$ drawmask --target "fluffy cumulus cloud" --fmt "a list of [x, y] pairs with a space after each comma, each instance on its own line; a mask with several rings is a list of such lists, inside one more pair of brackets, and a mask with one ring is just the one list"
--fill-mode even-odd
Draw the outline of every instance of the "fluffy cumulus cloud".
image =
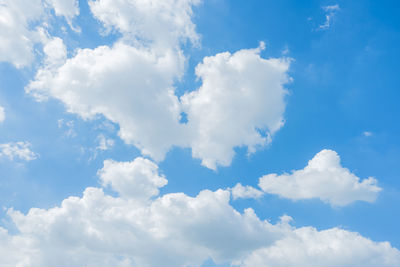
[[0, 107], [0, 123], [4, 121], [6, 116], [5, 113], [5, 111], [3, 107], [1, 105]]
[[370, 202], [374, 202], [381, 189], [377, 184], [377, 180], [372, 177], [362, 180], [346, 168], [341, 166], [339, 155], [335, 151], [329, 150], [321, 150], [314, 158], [309, 161], [307, 166], [301, 170], [294, 171], [290, 174], [284, 174], [280, 175], [274, 174], [269, 174], [260, 178], [259, 185], [265, 193], [276, 194], [282, 197], [294, 200], [317, 198], [334, 206], [343, 206], [358, 200]]
[[17, 67], [21, 67], [29, 65], [34, 60], [33, 49], [33, 45], [35, 41], [37, 41], [38, 36], [36, 31], [31, 29], [30, 24], [36, 21], [38, 21], [43, 14], [43, 9], [41, 0], [4, 0], [0, 2], [0, 39], [2, 40], [0, 43], [0, 61], [6, 61], [12, 63]]
[[67, 20], [71, 21], [75, 16], [79, 15], [79, 5], [78, 0], [45, 0], [54, 10], [54, 11], [57, 16], [64, 16]]
[[261, 191], [253, 187], [246, 185], [248, 186], [244, 186], [240, 183], [237, 183], [231, 190], [232, 197], [235, 201], [235, 199], [244, 198], [254, 198], [256, 199], [262, 197], [264, 193]]
[[14, 64], [17, 68], [21, 68], [30, 65], [33, 61], [35, 57], [34, 48], [34, 43], [45, 43], [47, 39], [47, 24], [46, 22], [50, 16], [50, 10], [54, 8], [56, 16], [63, 16], [70, 20], [80, 12], [76, 0], [2, 0], [0, 3], [0, 40], [0, 61], [5, 61]]
[[99, 171], [99, 176], [101, 181], [104, 186], [109, 186], [116, 191], [123, 197], [141, 200], [146, 200], [153, 196], [157, 196], [159, 193], [159, 188], [164, 186], [168, 183], [166, 179], [158, 174], [158, 166], [149, 160], [141, 158], [138, 158], [131, 162], [117, 162], [110, 160], [106, 160], [104, 163], [104, 168]]
[[202, 164], [215, 170], [217, 164], [225, 166], [229, 165], [234, 155], [234, 147], [247, 146], [250, 153], [254, 152], [258, 146], [263, 146], [270, 140], [270, 136], [278, 130], [283, 124], [283, 113], [285, 109], [285, 101], [284, 97], [287, 93], [283, 85], [289, 81], [287, 73], [290, 61], [286, 59], [264, 59], [259, 55], [264, 46], [262, 43], [258, 49], [245, 49], [232, 54], [225, 52], [211, 57], [207, 57], [196, 68], [196, 74], [202, 81], [202, 86], [197, 90], [182, 96], [182, 103], [187, 114], [190, 145], [194, 157], [202, 159]]
[[18, 234], [9, 234], [5, 228], [0, 228], [0, 266], [136, 266], [200, 266], [205, 261], [211, 258], [216, 262], [229, 262], [235, 266], [322, 266], [316, 264], [323, 259], [332, 259], [336, 266], [358, 266], [362, 261], [368, 267], [379, 262], [379, 266], [397, 266], [400, 262], [400, 252], [386, 243], [376, 243], [357, 234], [336, 228], [318, 232], [315, 228], [300, 228], [296, 229], [289, 225], [290, 217], [284, 215], [277, 224], [272, 224], [257, 217], [252, 209], [247, 209], [242, 213], [234, 209], [230, 203], [231, 195], [229, 190], [203, 191], [193, 198], [182, 193], [158, 195], [158, 189], [168, 182], [157, 170], [157, 165], [143, 158], [138, 158], [131, 162], [105, 161], [104, 166], [99, 172], [100, 180], [104, 186], [110, 186], [119, 195], [115, 196], [108, 195], [100, 188], [87, 188], [81, 197], [70, 197], [64, 200], [60, 206], [49, 209], [32, 208], [26, 215], [9, 208], [8, 214], [18, 230]]
[[278, 241], [272, 246], [254, 251], [241, 265], [245, 267], [263, 266], [268, 267], [285, 267], [289, 266], [304, 267], [318, 267], [322, 266], [327, 267], [356, 267], [395, 266], [399, 265], [400, 261], [400, 255], [398, 250], [390, 246], [389, 242], [374, 242], [354, 232], [347, 231], [337, 228], [319, 231], [312, 227], [304, 227], [296, 229], [286, 237]]
[[[69, 111], [78, 114], [84, 118], [94, 118], [99, 114], [120, 125], [119, 135], [126, 143], [135, 145], [145, 154], [158, 161], [163, 159], [167, 151], [175, 146], [191, 148], [194, 157], [201, 159], [204, 166], [214, 169], [219, 165], [227, 166], [231, 163], [235, 147], [247, 146], [250, 153], [268, 143], [272, 134], [282, 126], [286, 91], [283, 86], [290, 80], [287, 74], [289, 60], [282, 58], [263, 59], [260, 55], [263, 45], [256, 49], [245, 49], [232, 54], [226, 52], [205, 59], [196, 69], [196, 74], [202, 81], [202, 86], [196, 90], [186, 94], [179, 99], [176, 95], [174, 85], [183, 75], [186, 59], [180, 47], [187, 40], [196, 44], [199, 38], [192, 22], [192, 6], [200, 2], [190, 0], [140, 1], [117, 1], [100, 0], [89, 2], [92, 12], [97, 19], [101, 21], [106, 29], [119, 31], [123, 36], [111, 46], [102, 46], [92, 49], [78, 49], [74, 57], [67, 59], [64, 45], [56, 38], [48, 42], [59, 49], [45, 49], [45, 63], [25, 90], [40, 100], [51, 97], [61, 100]], [[180, 123], [182, 110], [187, 113], [188, 124]]]
[[200, 3], [202, 0], [161, 0], [137, 1], [123, 0], [119, 1], [107, 0], [90, 0], [89, 4], [92, 12], [95, 17], [100, 20], [108, 31], [113, 29], [117, 30], [123, 34], [125, 38], [139, 41], [143, 44], [150, 45], [155, 48], [163, 50], [179, 46], [179, 42], [189, 40], [196, 43], [199, 38], [195, 30], [195, 26], [192, 21], [192, 7]]
[[[133, 144], [142, 150], [143, 154], [149, 155], [158, 160], [162, 160], [164, 155], [173, 144], [179, 144], [182, 139], [179, 135], [181, 126], [179, 122], [180, 111], [178, 99], [174, 94], [172, 85], [175, 77], [180, 75], [183, 67], [182, 62], [182, 55], [171, 50], [161, 54], [149, 48], [137, 48], [119, 41], [111, 47], [103, 46], [92, 49], [84, 49], [78, 50], [76, 56], [68, 60], [59, 67], [48, 64], [37, 73], [36, 79], [27, 87], [27, 91], [33, 94], [40, 99], [50, 96], [57, 98], [64, 102], [69, 111], [76, 113], [85, 118], [93, 118], [100, 113], [110, 120], [120, 125], [120, 137], [129, 144]], [[48, 55], [50, 62], [52, 57]]]
[[28, 142], [10, 142], [12, 143], [8, 143], [0, 144], [0, 158], [8, 158], [9, 160], [13, 160], [17, 159], [26, 161], [30, 161], [35, 159], [39, 156], [31, 150], [31, 144]]

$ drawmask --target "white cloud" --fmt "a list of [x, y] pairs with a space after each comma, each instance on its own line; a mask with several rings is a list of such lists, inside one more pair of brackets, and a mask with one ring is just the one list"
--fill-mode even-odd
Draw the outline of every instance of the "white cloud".
[[50, 96], [57, 98], [64, 102], [69, 112], [77, 113], [85, 119], [95, 118], [97, 114], [102, 114], [108, 119], [120, 125], [119, 135], [127, 144], [133, 144], [142, 150], [143, 154], [152, 156], [155, 160], [161, 160], [172, 145], [180, 143], [182, 132], [179, 122], [180, 111], [178, 98], [174, 95], [173, 80], [182, 73], [184, 59], [181, 54], [171, 50], [161, 55], [155, 50], [144, 48], [136, 48], [118, 41], [113, 47], [102, 46], [94, 49], [82, 49], [77, 51], [76, 56], [68, 60], [59, 69], [46, 66], [38, 72], [35, 80], [30, 83], [26, 90], [40, 99]]
[[97, 139], [98, 139], [98, 145], [96, 149], [99, 150], [103, 150], [103, 151], [111, 149], [114, 145], [114, 140], [109, 138], [107, 138], [102, 134], [100, 134]]
[[[290, 60], [283, 58], [262, 59], [260, 55], [263, 45], [256, 49], [245, 49], [232, 54], [226, 52], [205, 59], [196, 69], [196, 73], [203, 83], [199, 89], [183, 96], [180, 101], [175, 94], [174, 84], [183, 74], [186, 60], [179, 46], [186, 40], [197, 41], [198, 37], [191, 19], [192, 13], [191, 6], [200, 1], [174, 0], [152, 2], [140, 1], [121, 1], [117, 3], [105, 0], [89, 2], [92, 12], [108, 28], [114, 28], [120, 31], [124, 36], [110, 47], [102, 46], [92, 49], [78, 49], [74, 57], [67, 59], [63, 55], [55, 55], [50, 51], [63, 51], [61, 41], [55, 38], [50, 42], [61, 49], [45, 49], [46, 59], [45, 64], [38, 72], [34, 80], [26, 87], [26, 91], [32, 94], [40, 100], [50, 96], [61, 100], [70, 112], [76, 113], [86, 119], [93, 118], [100, 114], [120, 126], [119, 136], [127, 143], [135, 145], [142, 153], [160, 162], [171, 148], [175, 146], [192, 148], [193, 156], [201, 159], [204, 166], [214, 169], [219, 165], [227, 166], [231, 163], [235, 147], [247, 146], [250, 153], [269, 142], [271, 135], [283, 125], [284, 97], [287, 91], [282, 87], [289, 79], [287, 72]], [[189, 120], [187, 124], [180, 124], [181, 110], [186, 110]]]
[[116, 162], [111, 160], [107, 160], [104, 162], [104, 166], [99, 172], [99, 177], [104, 187], [110, 185], [113, 190], [119, 193], [122, 197], [141, 200], [146, 200], [153, 196], [157, 196], [159, 193], [159, 189], [167, 184], [167, 180], [158, 174], [158, 166], [149, 160], [141, 158], [137, 158], [131, 162]]
[[9, 159], [10, 160], [18, 159], [26, 161], [30, 161], [36, 159], [39, 155], [31, 151], [31, 144], [28, 142], [10, 142], [12, 143], [8, 143], [0, 144], [0, 158], [5, 157]]
[[63, 16], [69, 21], [71, 21], [75, 16], [79, 15], [79, 5], [78, 0], [44, 0], [50, 5], [51, 5], [54, 10], [54, 11], [57, 16]]
[[[157, 191], [168, 182], [159, 172], [157, 165], [143, 158], [138, 158], [131, 162], [105, 161], [103, 169], [98, 172], [102, 183], [117, 191], [119, 196], [106, 195], [101, 188], [87, 188], [81, 197], [70, 197], [64, 200], [60, 206], [48, 209], [31, 208], [26, 215], [9, 208], [8, 213], [17, 230], [17, 234], [10, 234], [4, 229], [0, 227], [0, 266], [62, 266], [172, 266], [199, 266], [211, 257], [216, 263], [229, 262], [243, 266], [296, 266], [315, 266], [322, 258], [330, 259], [339, 266], [355, 266], [362, 261], [369, 266], [377, 262], [384, 266], [397, 266], [400, 262], [400, 251], [391, 247], [389, 243], [375, 243], [357, 234], [335, 228], [320, 232], [312, 228], [294, 228], [289, 225], [291, 218], [285, 214], [276, 225], [259, 219], [252, 209], [247, 209], [241, 214], [230, 205], [230, 190], [220, 190], [214, 192], [207, 190], [201, 191], [196, 197], [190, 197], [182, 193], [172, 193], [159, 196]], [[287, 264], [292, 258], [303, 265]]]
[[19, 68], [29, 65], [34, 60], [33, 51], [33, 45], [35, 41], [37, 41], [38, 36], [36, 31], [30, 29], [29, 25], [31, 22], [38, 21], [43, 14], [43, 9], [41, 0], [3, 0], [0, 4], [0, 61], [7, 61]]
[[284, 174], [280, 175], [274, 174], [269, 174], [260, 178], [259, 185], [265, 193], [276, 194], [282, 197], [294, 200], [317, 198], [334, 206], [343, 206], [359, 200], [361, 201], [374, 202], [381, 189], [377, 184], [377, 180], [372, 177], [362, 180], [346, 168], [343, 168], [340, 163], [340, 158], [336, 152], [331, 150], [321, 150], [313, 159], [309, 161], [307, 166], [301, 170], [294, 171], [290, 174]]
[[325, 6], [321, 8], [326, 12], [325, 17], [326, 20], [325, 20], [324, 24], [320, 25], [319, 28], [321, 30], [325, 30], [331, 27], [332, 20], [333, 18], [340, 9], [339, 5], [337, 4], [335, 5]]
[[373, 136], [373, 133], [369, 131], [364, 131], [363, 134], [365, 137], [369, 137]]
[[185, 94], [182, 98], [184, 109], [187, 113], [190, 144], [193, 156], [202, 159], [202, 164], [214, 170], [217, 165], [229, 166], [235, 153], [233, 147], [247, 146], [249, 153], [255, 152], [257, 147], [263, 146], [269, 142], [271, 137], [283, 124], [283, 114], [286, 105], [285, 101], [286, 89], [282, 86], [290, 80], [287, 74], [290, 60], [283, 58], [275, 58], [265, 59], [261, 58], [260, 53], [263, 48], [263, 42], [258, 49], [245, 49], [232, 54], [225, 52], [211, 57], [207, 57], [196, 68], [196, 75], [202, 79], [202, 85], [198, 90]]
[[10, 62], [18, 68], [29, 66], [33, 61], [35, 57], [34, 48], [34, 44], [39, 43], [46, 43], [48, 38], [46, 28], [48, 27], [47, 22], [50, 16], [49, 10], [53, 7], [57, 16], [65, 16], [71, 26], [70, 20], [79, 13], [78, 0], [46, 0], [47, 4], [41, 0], [2, 0], [0, 3], [0, 40], [0, 61]]
[[0, 107], [0, 123], [4, 121], [6, 117], [4, 108], [1, 106]]
[[234, 200], [240, 198], [259, 198], [265, 194], [261, 191], [250, 186], [244, 186], [240, 183], [237, 183], [231, 190], [232, 196]]
[[178, 48], [180, 42], [189, 40], [196, 43], [199, 38], [195, 30], [195, 26], [192, 21], [192, 6], [199, 4], [201, 0], [173, 0], [151, 1], [135, 1], [123, 0], [119, 1], [107, 0], [92, 0], [88, 3], [94, 16], [103, 23], [107, 30], [115, 29], [122, 33], [125, 39], [135, 40], [140, 43], [158, 50]]
[[283, 239], [276, 242], [273, 246], [256, 250], [243, 262], [242, 267], [249, 267], [259, 266], [272, 267], [288, 266], [305, 267], [318, 267], [322, 266], [327, 267], [373, 267], [380, 266], [385, 267], [398, 266], [400, 263], [400, 254], [398, 250], [390, 246], [389, 242], [374, 242], [356, 233], [334, 228], [322, 231], [318, 231], [314, 228], [310, 227], [304, 227], [294, 230], [292, 234]]

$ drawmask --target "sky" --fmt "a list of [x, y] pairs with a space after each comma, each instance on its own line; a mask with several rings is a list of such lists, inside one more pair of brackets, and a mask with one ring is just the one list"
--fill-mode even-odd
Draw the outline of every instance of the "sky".
[[395, 1], [342, 1], [131, 0], [0, 0], [0, 214], [0, 266], [244, 266], [400, 266], [400, 140], [399, 70], [400, 66], [400, 4]]

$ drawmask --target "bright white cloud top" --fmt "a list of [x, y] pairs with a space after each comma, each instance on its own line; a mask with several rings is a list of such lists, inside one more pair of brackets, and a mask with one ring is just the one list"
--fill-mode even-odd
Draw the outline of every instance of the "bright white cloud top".
[[115, 197], [104, 193], [102, 188], [87, 188], [81, 197], [70, 197], [64, 200], [60, 206], [46, 210], [33, 208], [25, 215], [10, 208], [8, 212], [19, 233], [14, 235], [9, 234], [5, 229], [0, 228], [0, 265], [19, 266], [98, 266], [172, 266], [199, 266], [210, 257], [216, 262], [229, 262], [236, 266], [293, 266], [293, 261], [298, 266], [315, 266], [327, 259], [332, 259], [330, 266], [375, 266], [378, 261], [380, 266], [394, 266], [400, 263], [400, 251], [383, 242], [374, 242], [355, 233], [335, 228], [323, 231], [308, 227], [296, 229], [288, 225], [288, 217], [284, 216], [280, 223], [274, 224], [259, 219], [250, 207], [241, 214], [230, 205], [230, 191], [222, 189], [215, 191], [204, 190], [195, 197], [190, 197], [182, 193], [173, 193], [160, 196], [157, 190], [167, 184], [166, 178], [159, 174], [157, 165], [143, 158], [137, 158], [131, 162], [104, 161], [104, 167], [99, 172], [101, 183], [110, 186], [120, 195]]
[[0, 158], [8, 158], [9, 160], [13, 160], [17, 159], [25, 161], [29, 161], [34, 160], [39, 156], [31, 150], [31, 144], [28, 142], [12, 142], [8, 143], [0, 144]]
[[276, 194], [284, 198], [295, 200], [317, 198], [334, 206], [343, 206], [359, 200], [370, 202], [374, 202], [378, 194], [382, 189], [377, 186], [377, 180], [372, 177], [362, 180], [346, 168], [342, 167], [340, 163], [340, 157], [335, 151], [329, 150], [323, 150], [314, 156], [314, 158], [309, 161], [307, 166], [303, 169], [294, 171], [290, 174], [284, 174], [280, 175], [274, 174], [269, 174], [260, 178], [259, 185], [265, 193]]

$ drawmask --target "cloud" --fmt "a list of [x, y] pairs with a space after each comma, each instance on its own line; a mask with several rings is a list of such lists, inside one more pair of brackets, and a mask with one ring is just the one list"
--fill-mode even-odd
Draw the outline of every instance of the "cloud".
[[43, 16], [43, 9], [41, 0], [30, 0], [26, 1], [22, 0], [4, 0], [0, 5], [0, 39], [2, 40], [0, 43], [0, 61], [7, 61], [19, 68], [29, 65], [34, 60], [33, 49], [33, 45], [38, 39], [38, 31], [30, 29], [29, 24], [32, 22], [40, 20], [41, 16]]
[[57, 16], [63, 16], [69, 21], [71, 21], [75, 16], [79, 15], [79, 5], [78, 0], [44, 0], [50, 5], [51, 5], [54, 10], [54, 11]]
[[3, 0], [0, 4], [0, 40], [0, 61], [10, 62], [18, 68], [29, 66], [35, 58], [34, 48], [34, 44], [41, 43], [45, 43], [48, 38], [48, 34], [46, 28], [48, 27], [46, 22], [50, 16], [49, 10], [53, 8], [57, 16], [65, 16], [69, 22], [75, 15], [79, 14], [79, 11], [76, 0], [46, 0], [47, 4], [43, 1], [39, 0]]
[[138, 45], [150, 46], [154, 49], [161, 50], [175, 48], [179, 48], [179, 43], [189, 40], [195, 43], [200, 39], [195, 30], [195, 26], [192, 20], [192, 7], [200, 3], [202, 0], [175, 0], [153, 1], [135, 1], [123, 0], [119, 1], [107, 0], [90, 0], [89, 5], [94, 17], [101, 21], [108, 32], [114, 29], [123, 34], [125, 40], [136, 41]]
[[103, 151], [111, 149], [114, 145], [114, 140], [109, 138], [106, 138], [103, 134], [99, 134], [97, 138], [98, 142], [98, 147], [97, 145], [96, 150], [100, 150]]
[[117, 196], [108, 195], [100, 188], [86, 188], [82, 197], [70, 197], [64, 200], [60, 206], [48, 209], [31, 208], [27, 214], [11, 209], [7, 212], [16, 228], [17, 234], [10, 234], [0, 226], [0, 265], [8, 266], [107, 266], [174, 266], [200, 266], [205, 261], [211, 258], [217, 263], [228, 262], [235, 266], [288, 266], [288, 261], [295, 260], [302, 264], [294, 266], [313, 266], [322, 259], [332, 259], [336, 266], [355, 266], [364, 261], [367, 267], [379, 261], [379, 266], [397, 266], [400, 262], [400, 251], [392, 247], [386, 242], [377, 243], [362, 237], [358, 234], [335, 228], [321, 231], [309, 227], [295, 228], [289, 225], [291, 218], [285, 214], [276, 225], [259, 218], [250, 207], [242, 213], [230, 206], [230, 190], [219, 189], [215, 191], [203, 190], [194, 198], [181, 193], [172, 193], [159, 196], [159, 189], [168, 183], [166, 178], [159, 174], [157, 165], [147, 159], [137, 158], [131, 162], [118, 162], [107, 160], [99, 173], [101, 183], [116, 191]]
[[111, 160], [107, 160], [104, 162], [104, 166], [98, 173], [103, 186], [107, 187], [108, 185], [122, 197], [141, 200], [147, 200], [159, 194], [159, 188], [164, 187], [167, 183], [166, 179], [158, 174], [158, 166], [149, 160], [142, 158], [137, 158], [131, 162], [116, 162]]
[[[286, 105], [285, 98], [287, 92], [284, 86], [290, 79], [287, 74], [290, 62], [287, 58], [263, 58], [259, 55], [264, 48], [263, 42], [257, 49], [243, 49], [232, 54], [228, 52], [205, 58], [196, 68], [196, 74], [202, 81], [201, 87], [178, 98], [175, 92], [175, 84], [184, 74], [186, 60], [181, 47], [187, 41], [197, 45], [199, 38], [192, 20], [192, 7], [201, 2], [194, 0], [173, 0], [152, 2], [142, 1], [120, 1], [98, 0], [89, 2], [92, 13], [104, 26], [107, 31], [119, 31], [123, 36], [111, 46], [102, 46], [92, 49], [77, 49], [73, 58], [67, 58], [67, 49], [60, 38], [50, 38], [44, 48], [44, 64], [25, 90], [40, 101], [50, 97], [58, 99], [64, 103], [69, 112], [78, 114], [85, 119], [93, 119], [101, 115], [120, 126], [119, 135], [127, 144], [135, 145], [143, 154], [159, 161], [163, 160], [167, 152], [173, 147], [191, 148], [193, 157], [201, 159], [203, 165], [214, 170], [220, 165], [229, 166], [235, 153], [234, 147], [247, 147], [250, 154], [269, 143], [273, 134], [283, 125], [283, 114]], [[186, 114], [189, 121], [185, 124], [180, 124], [181, 115]]]
[[0, 123], [4, 121], [6, 117], [4, 108], [1, 106], [0, 107]]
[[231, 189], [231, 193], [234, 200], [240, 198], [259, 198], [265, 194], [261, 191], [250, 186], [244, 186], [240, 183], [238, 183]]
[[319, 231], [312, 227], [303, 227], [294, 230], [292, 233], [283, 239], [278, 241], [272, 246], [254, 251], [242, 264], [243, 267], [265, 266], [266, 267], [294, 266], [299, 267], [317, 267], [321, 266], [328, 267], [348, 266], [356, 267], [395, 266], [399, 265], [400, 261], [400, 255], [398, 250], [390, 246], [389, 242], [374, 242], [356, 233], [337, 228]]
[[30, 161], [35, 160], [38, 156], [39, 155], [31, 151], [31, 144], [28, 142], [10, 142], [12, 143], [8, 143], [0, 144], [0, 159], [1, 157], [5, 157], [11, 160], [18, 159], [26, 161]]
[[216, 165], [229, 166], [232, 160], [235, 147], [247, 147], [250, 154], [255, 152], [257, 148], [265, 145], [269, 142], [271, 137], [283, 124], [283, 114], [286, 106], [285, 99], [287, 92], [283, 86], [291, 80], [287, 74], [290, 60], [285, 58], [277, 58], [263, 59], [259, 54], [265, 46], [262, 42], [258, 49], [244, 49], [232, 54], [227, 52], [204, 58], [203, 62], [196, 67], [196, 74], [202, 81], [202, 85], [198, 90], [185, 94], [182, 98], [183, 106], [188, 118], [189, 138], [193, 156], [202, 160], [202, 165], [215, 170]]
[[57, 68], [47, 65], [38, 71], [35, 80], [30, 83], [26, 90], [40, 100], [50, 96], [61, 100], [66, 106], [68, 111], [77, 114], [86, 119], [92, 119], [101, 114], [111, 121], [120, 124], [119, 136], [127, 143], [134, 145], [140, 149], [144, 155], [149, 155], [157, 160], [161, 160], [172, 145], [181, 143], [182, 127], [179, 122], [180, 112], [179, 102], [174, 93], [173, 82], [182, 72], [184, 59], [181, 53], [171, 50], [160, 54], [156, 51], [149, 48], [137, 48], [122, 42], [118, 42], [111, 47], [103, 46], [92, 49], [80, 49], [73, 58], [67, 60], [64, 65]]
[[[202, 85], [199, 89], [186, 94], [179, 99], [175, 94], [174, 82], [183, 74], [185, 58], [180, 50], [154, 47], [136, 47], [121, 40], [116, 42], [112, 47], [102, 46], [92, 49], [79, 49], [73, 58], [64, 59], [65, 52], [53, 55], [50, 51], [66, 51], [60, 39], [55, 38], [47, 44], [59, 49], [45, 49], [46, 60], [43, 68], [39, 70], [34, 80], [26, 87], [26, 91], [41, 100], [51, 96], [64, 102], [69, 112], [75, 113], [86, 119], [93, 119], [99, 114], [120, 125], [119, 136], [128, 144], [132, 144], [141, 150], [143, 155], [147, 155], [158, 161], [163, 160], [166, 153], [174, 146], [192, 148], [193, 156], [201, 159], [204, 166], [214, 169], [219, 165], [228, 166], [233, 158], [235, 147], [247, 146], [249, 153], [255, 152], [257, 148], [265, 145], [270, 141], [271, 137], [283, 124], [283, 113], [286, 105], [284, 84], [290, 80], [287, 74], [290, 60], [283, 58], [262, 59], [260, 55], [262, 47], [255, 49], [244, 49], [232, 54], [228, 52], [205, 58], [203, 62], [197, 66], [196, 73], [202, 80]], [[187, 112], [188, 123], [180, 124], [181, 111]]]
[[58, 122], [58, 128], [61, 129], [65, 129], [64, 136], [70, 138], [76, 137], [77, 134], [75, 130], [74, 129], [74, 120], [66, 121], [64, 119], [60, 119], [56, 122]]
[[373, 136], [373, 133], [369, 131], [364, 131], [363, 134], [365, 137], [369, 137]]
[[372, 177], [362, 180], [346, 168], [343, 168], [340, 163], [340, 158], [336, 152], [331, 150], [323, 150], [315, 155], [313, 159], [309, 161], [307, 166], [303, 169], [294, 171], [290, 174], [284, 174], [280, 175], [274, 174], [269, 174], [260, 178], [259, 185], [262, 190], [267, 193], [280, 195], [278, 196], [294, 200], [317, 198], [334, 206], [342, 206], [347, 205], [355, 201], [363, 201], [372, 202], [376, 200], [378, 193], [382, 190], [377, 185], [377, 180]]
[[321, 24], [318, 29], [323, 30], [329, 29], [331, 25], [332, 21], [333, 18], [340, 9], [339, 5], [337, 4], [335, 5], [325, 6], [321, 8], [326, 12], [325, 16], [326, 20], [325, 20], [324, 24]]

